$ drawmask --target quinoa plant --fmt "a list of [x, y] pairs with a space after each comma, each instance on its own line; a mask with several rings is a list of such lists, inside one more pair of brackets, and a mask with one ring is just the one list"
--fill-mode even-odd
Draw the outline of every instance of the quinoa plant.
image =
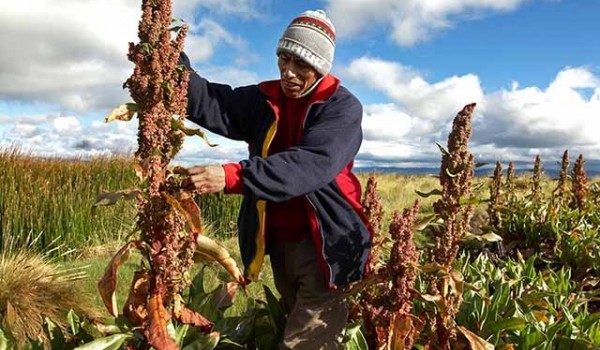
[[573, 198], [572, 206], [577, 208], [580, 210], [584, 210], [587, 197], [588, 193], [588, 178], [584, 166], [585, 162], [584, 158], [581, 153], [580, 155], [575, 163], [573, 168], [572, 185], [571, 190]]
[[556, 189], [554, 191], [554, 197], [559, 200], [563, 198], [566, 192], [566, 187], [568, 179], [569, 155], [568, 150], [565, 150], [562, 158], [558, 181]]
[[431, 333], [427, 340], [427, 347], [433, 349], [450, 350], [452, 342], [457, 340], [456, 326], [454, 319], [462, 300], [462, 294], [454, 286], [461, 284], [461, 277], [453, 270], [453, 263], [457, 255], [460, 243], [468, 229], [473, 210], [472, 205], [466, 204], [471, 194], [471, 187], [474, 174], [474, 156], [468, 151], [468, 144], [472, 131], [471, 124], [472, 114], [475, 107], [474, 103], [465, 106], [456, 116], [453, 122], [453, 126], [448, 138], [448, 146], [446, 150], [441, 147], [443, 153], [440, 172], [440, 183], [442, 187], [441, 198], [433, 204], [435, 216], [444, 224], [431, 226], [434, 244], [429, 256], [433, 264], [437, 266], [437, 273], [428, 275], [429, 291], [433, 298], [439, 300], [437, 309], [434, 315], [429, 315], [427, 328]]
[[136, 113], [139, 119], [138, 138], [138, 148], [135, 154], [137, 173], [141, 181], [141, 188], [101, 195], [96, 205], [112, 203], [119, 199], [135, 199], [138, 205], [137, 226], [141, 236], [123, 246], [112, 259], [103, 277], [98, 284], [101, 296], [109, 311], [116, 317], [118, 313], [115, 297], [117, 270], [133, 248], [138, 249], [143, 257], [139, 270], [135, 272], [123, 313], [133, 327], [139, 327], [141, 337], [134, 337], [128, 348], [147, 349], [151, 346], [158, 350], [172, 350], [180, 348], [167, 329], [167, 321], [173, 319], [177, 322], [197, 327], [208, 334], [212, 329], [212, 323], [197, 312], [187, 308], [182, 297], [183, 290], [192, 282], [189, 273], [196, 256], [216, 260], [226, 267], [237, 282], [243, 284], [244, 280], [234, 261], [225, 250], [207, 237], [203, 236], [200, 209], [194, 200], [194, 193], [183, 189], [184, 176], [176, 169], [170, 169], [169, 164], [183, 144], [184, 133], [203, 136], [202, 132], [189, 130], [183, 127], [187, 103], [186, 97], [189, 72], [178, 64], [188, 26], [177, 26], [172, 29], [171, 0], [142, 0], [143, 14], [138, 26], [139, 44], [130, 43], [128, 58], [135, 64], [133, 74], [125, 83], [134, 102], [115, 109], [107, 119], [129, 120]]
[[499, 216], [498, 208], [502, 202], [501, 194], [502, 180], [502, 166], [500, 162], [497, 162], [495, 168], [490, 186], [490, 197], [488, 207], [489, 223], [491, 227], [497, 228], [500, 224], [501, 220]]
[[507, 174], [505, 184], [506, 192], [506, 196], [505, 196], [507, 200], [514, 195], [515, 188], [514, 179], [514, 163], [511, 161], [508, 166], [507, 170]]
[[532, 202], [536, 204], [540, 204], [543, 196], [542, 191], [541, 185], [542, 173], [542, 163], [540, 155], [538, 154], [535, 159], [532, 176], [531, 180], [530, 185], [531, 194], [530, 194]]
[[363, 203], [363, 206], [365, 210], [365, 214], [373, 231], [373, 241], [372, 245], [370, 266], [371, 270], [376, 270], [379, 264], [381, 250], [383, 242], [383, 238], [381, 230], [384, 212], [380, 197], [377, 191], [377, 180], [374, 176], [370, 176], [367, 181]]

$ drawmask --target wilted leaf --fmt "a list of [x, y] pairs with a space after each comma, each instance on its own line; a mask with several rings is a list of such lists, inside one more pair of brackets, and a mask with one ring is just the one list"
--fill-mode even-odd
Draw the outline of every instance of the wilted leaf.
[[199, 313], [188, 308], [182, 307], [179, 314], [176, 319], [182, 323], [192, 325], [200, 328], [203, 332], [207, 333], [211, 331], [213, 327], [213, 324]]
[[465, 233], [462, 239], [469, 240], [473, 240], [489, 242], [497, 242], [502, 241], [502, 237], [492, 232], [481, 235], [477, 235], [472, 233], [466, 232]]
[[147, 270], [139, 270], [134, 273], [128, 297], [123, 308], [123, 313], [134, 326], [141, 326], [146, 320], [148, 316], [148, 312], [146, 306], [149, 284], [149, 279], [148, 281], [149, 274]]
[[127, 103], [122, 105], [121, 105], [112, 110], [110, 114], [104, 119], [105, 124], [106, 123], [117, 120], [124, 121], [128, 121], [132, 119], [135, 114], [139, 111], [138, 105], [134, 103]]
[[154, 294], [150, 296], [148, 303], [148, 310], [150, 323], [149, 328], [145, 333], [149, 343], [158, 350], [179, 350], [179, 348], [168, 332], [166, 322], [170, 317], [170, 316], [165, 309], [160, 294]]
[[208, 139], [208, 138], [204, 132], [200, 129], [193, 129], [185, 127], [182, 121], [175, 119], [171, 119], [171, 127], [182, 132], [187, 136], [198, 136], [202, 138], [206, 143], [208, 145], [211, 147], [219, 146], [216, 144], [212, 144]]
[[468, 341], [470, 345], [472, 350], [494, 350], [494, 345], [488, 342], [469, 330], [461, 326], [456, 326], [462, 333]]
[[460, 174], [458, 173], [454, 174], [453, 172], [452, 174], [448, 168], [445, 168], [445, 171], [446, 175], [450, 177], [450, 178], [454, 178], [458, 176]]
[[199, 207], [192, 196], [188, 192], [182, 191], [172, 196], [166, 192], [162, 192], [162, 194], [165, 198], [165, 200], [181, 214], [185, 217], [187, 223], [190, 228], [190, 231], [194, 232], [198, 234], [202, 232], [201, 211]]
[[425, 273], [430, 273], [446, 272], [447, 268], [444, 266], [440, 264], [436, 263], [426, 263], [428, 264], [419, 265], [416, 267], [420, 270]]
[[431, 197], [429, 196], [436, 195], [442, 195], [442, 191], [438, 189], [434, 189], [428, 192], [423, 192], [418, 190], [414, 191], [420, 196], [424, 198]]
[[131, 200], [135, 199], [140, 190], [137, 189], [128, 189], [124, 190], [121, 190], [113, 192], [109, 192], [101, 193], [97, 195], [96, 200], [91, 209], [93, 218], [95, 215], [95, 211], [98, 206], [104, 206], [113, 205], [122, 200]]
[[134, 247], [139, 247], [141, 241], [131, 241], [124, 245], [112, 258], [102, 278], [99, 280], [98, 285], [99, 292], [104, 303], [110, 313], [115, 317], [117, 317], [118, 313], [115, 290], [117, 282], [118, 270], [121, 264], [127, 260], [130, 254], [130, 250]]
[[442, 300], [442, 296], [440, 295], [427, 294], [423, 294], [416, 292], [415, 295], [419, 297], [425, 301], [436, 303], [436, 304]]
[[234, 280], [243, 285], [245, 284], [245, 280], [234, 259], [230, 255], [226, 249], [213, 240], [205, 236], [199, 235], [196, 239], [197, 247], [194, 253], [194, 261], [205, 259], [211, 261], [216, 261], [222, 265], [227, 270]]
[[413, 323], [413, 318], [409, 315], [402, 315], [394, 314], [390, 322], [390, 331], [388, 337], [388, 345], [387, 350], [403, 350], [412, 348], [412, 344], [407, 344], [407, 340], [414, 335], [415, 327]]
[[223, 310], [228, 308], [232, 306], [237, 290], [240, 284], [236, 282], [226, 282], [228, 283], [223, 283], [219, 286], [217, 291], [213, 295], [212, 299], [212, 303], [219, 309]]

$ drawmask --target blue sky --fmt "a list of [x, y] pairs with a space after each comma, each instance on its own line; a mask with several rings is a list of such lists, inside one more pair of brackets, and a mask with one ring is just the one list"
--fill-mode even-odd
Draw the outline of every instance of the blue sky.
[[[600, 159], [600, 24], [600, 0], [339, 0], [317, 1], [221, 0], [174, 0], [174, 15], [183, 19], [192, 27], [185, 46], [196, 70], [211, 80], [236, 86], [277, 78], [275, 51], [277, 40], [290, 20], [304, 10], [324, 8], [335, 23], [338, 38], [333, 72], [364, 104], [364, 141], [356, 161], [357, 167], [438, 167], [440, 157], [435, 142], [445, 143], [454, 114], [466, 103], [477, 102], [471, 150], [479, 161], [513, 161], [531, 163], [537, 153], [550, 166], [560, 159], [565, 148], [574, 157], [581, 153], [592, 163]], [[129, 100], [127, 92], [121, 89], [122, 82], [131, 74], [132, 66], [126, 59], [127, 42], [136, 40], [141, 0], [61, 0], [60, 5], [50, 0], [4, 0], [0, 6], [0, 146], [19, 145], [22, 150], [36, 154], [68, 157], [118, 153], [136, 148], [136, 122], [103, 124], [102, 119], [114, 107]], [[211, 136], [220, 147], [210, 149], [198, 140], [187, 140], [178, 160], [185, 165], [239, 161], [245, 157], [245, 145]]]

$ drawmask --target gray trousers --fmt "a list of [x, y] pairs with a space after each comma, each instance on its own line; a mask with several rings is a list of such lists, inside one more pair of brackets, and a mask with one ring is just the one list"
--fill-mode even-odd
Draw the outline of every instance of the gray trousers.
[[342, 300], [343, 292], [342, 288], [332, 292], [327, 286], [324, 273], [318, 262], [315, 247], [311, 238], [296, 242], [289, 242], [272, 245], [270, 251], [270, 256], [275, 285], [282, 297], [282, 301], [287, 317], [284, 335], [280, 348], [298, 350], [341, 349], [342, 347], [338, 340], [345, 326], [348, 315], [348, 309], [346, 303]]

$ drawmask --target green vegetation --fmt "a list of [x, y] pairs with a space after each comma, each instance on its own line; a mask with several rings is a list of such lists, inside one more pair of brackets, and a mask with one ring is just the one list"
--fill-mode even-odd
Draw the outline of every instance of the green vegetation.
[[[470, 344], [480, 339], [498, 349], [549, 349], [562, 348], [595, 349], [600, 347], [599, 261], [600, 223], [598, 205], [600, 179], [586, 179], [587, 199], [579, 201], [571, 190], [573, 178], [564, 178], [563, 190], [557, 191], [557, 180], [540, 176], [536, 186], [533, 174], [512, 178], [510, 185], [506, 179], [474, 178], [472, 185], [473, 216], [450, 275], [449, 295], [461, 295], [461, 301], [454, 317], [454, 323], [460, 330], [458, 341], [471, 335]], [[25, 337], [46, 340], [51, 329], [64, 335], [58, 348], [70, 349], [94, 339], [123, 343], [133, 335], [122, 321], [112, 322], [104, 309], [96, 286], [110, 258], [128, 238], [134, 223], [134, 209], [130, 202], [98, 208], [92, 220], [90, 208], [98, 193], [133, 187], [136, 180], [132, 160], [116, 157], [84, 160], [40, 159], [12, 150], [0, 154], [4, 166], [0, 170], [0, 193], [2, 252], [34, 251], [46, 253], [41, 267], [56, 262], [69, 269], [86, 272], [86, 276], [65, 284], [70, 292], [60, 292], [79, 302], [75, 305], [53, 297], [52, 302], [60, 312], [26, 317], [37, 320], [29, 331], [16, 331], [6, 324], [6, 296], [24, 296], [24, 287], [0, 286], [5, 293], [0, 300], [1, 329], [0, 344], [16, 344]], [[223, 298], [223, 287], [229, 279], [227, 272], [217, 263], [201, 264], [194, 269], [195, 285], [185, 296], [187, 302], [215, 323], [221, 335], [200, 336], [191, 329], [178, 327], [180, 344], [202, 343], [241, 344], [257, 336], [267, 349], [280, 332], [279, 310], [270, 293], [274, 290], [267, 260], [263, 277], [264, 284], [252, 283], [246, 294], [239, 291], [228, 305], [218, 308], [211, 304], [216, 298]], [[431, 191], [439, 187], [438, 177], [394, 174], [359, 174], [360, 180], [365, 186], [370, 175], [377, 177], [377, 191], [384, 209], [381, 228], [380, 261], [387, 261], [393, 240], [387, 231], [392, 222], [393, 211], [412, 206], [419, 193], [423, 196], [414, 232], [420, 264], [412, 298], [412, 314], [418, 318], [444, 307], [444, 301], [429, 292], [427, 278], [432, 273], [442, 273], [436, 266], [425, 264], [425, 258], [432, 246], [427, 229], [432, 224], [433, 204], [440, 197]], [[198, 197], [207, 234], [221, 242], [240, 264], [235, 227], [240, 197], [218, 194]], [[140, 257], [134, 254], [119, 268], [116, 294], [118, 306], [125, 303], [134, 271], [139, 267]], [[18, 276], [25, 280], [42, 280], [21, 272], [20, 268], [32, 265], [11, 253], [2, 259], [9, 267], [1, 271], [2, 279]], [[361, 321], [349, 326], [346, 336], [349, 348], [366, 349]], [[67, 311], [83, 305], [82, 301], [90, 301], [92, 310], [87, 314], [100, 313], [104, 326], [101, 332], [91, 325], [81, 308], [74, 314]], [[423, 338], [416, 336], [414, 345], [423, 344]], [[500, 198], [492, 200], [490, 193], [495, 193]], [[75, 291], [75, 285], [83, 290]]]

